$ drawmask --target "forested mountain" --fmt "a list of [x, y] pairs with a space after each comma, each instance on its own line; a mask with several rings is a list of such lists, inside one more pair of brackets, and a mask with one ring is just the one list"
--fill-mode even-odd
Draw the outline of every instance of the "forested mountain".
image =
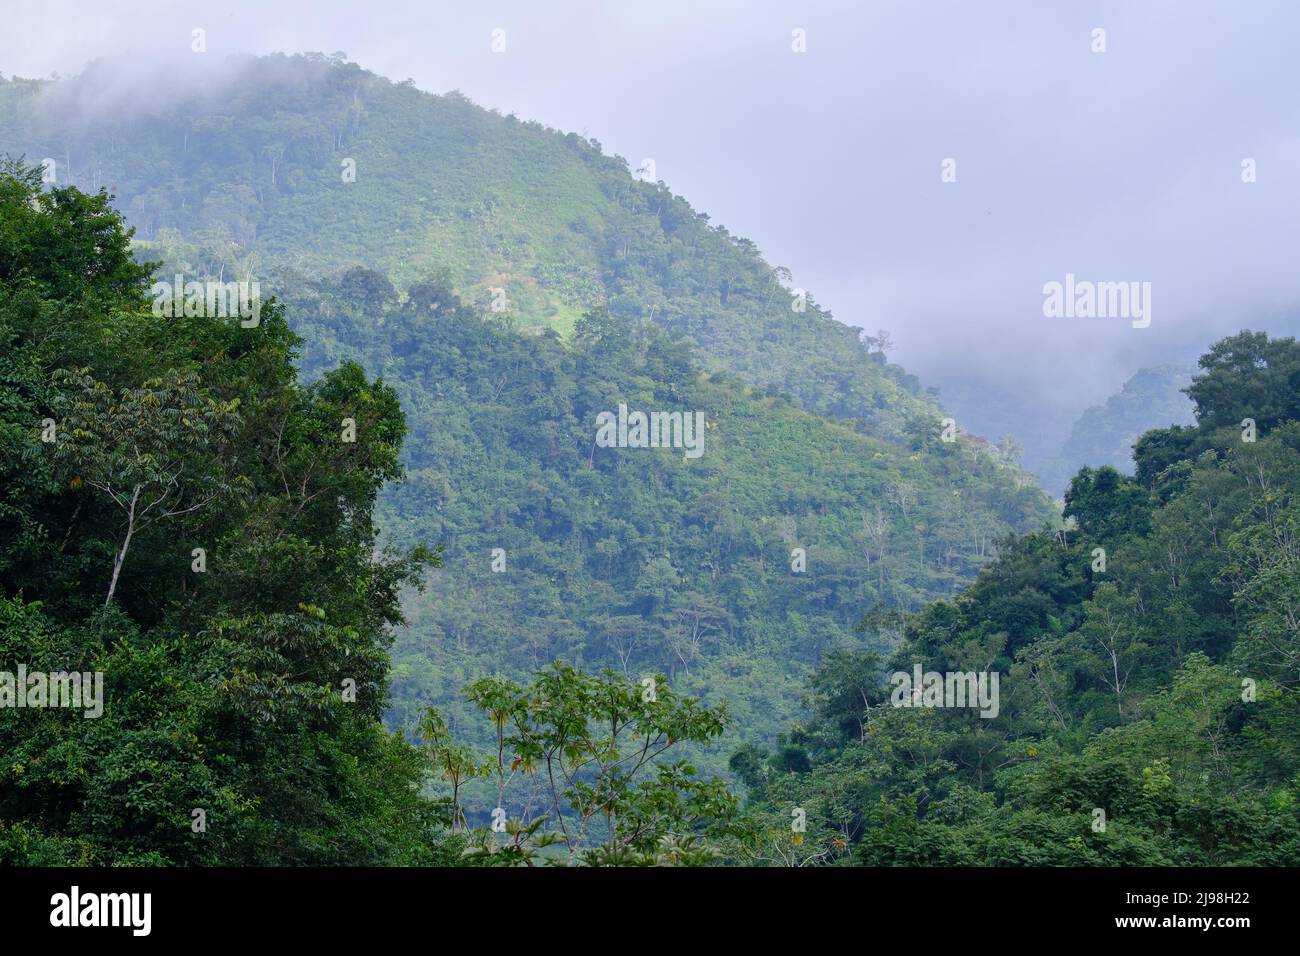
[[[914, 439], [902, 444], [877, 438], [860, 420], [828, 421], [724, 374], [699, 370], [686, 344], [663, 330], [600, 310], [580, 319], [568, 343], [553, 333], [526, 336], [457, 302], [451, 291], [421, 283], [400, 301], [382, 275], [355, 270], [312, 286], [288, 305], [302, 336], [308, 375], [354, 358], [394, 387], [408, 416], [407, 479], [381, 497], [379, 521], [394, 541], [446, 545], [444, 566], [407, 610], [411, 623], [395, 648], [395, 705], [402, 725], [431, 700], [452, 711], [453, 727], [466, 712], [459, 688], [484, 672], [523, 675], [553, 660], [635, 676], [665, 672], [679, 689], [730, 706], [737, 721], [727, 738], [738, 743], [739, 728], [771, 737], [796, 712], [807, 671], [832, 647], [863, 642], [854, 624], [873, 605], [915, 608], [968, 582], [1008, 533], [1040, 526], [1053, 517], [1041, 494], [996, 447], [966, 438], [944, 443], [938, 422], [913, 422]], [[595, 422], [622, 404], [633, 410], [682, 409], [703, 414], [702, 454], [693, 459], [680, 449], [598, 448]], [[719, 749], [704, 763], [724, 769], [725, 750]]]
[[1194, 422], [1192, 403], [1183, 391], [1192, 380], [1194, 368], [1174, 364], [1141, 369], [1125, 382], [1120, 391], [1109, 397], [1104, 404], [1086, 409], [1073, 424], [1068, 437], [1050, 464], [1040, 471], [1043, 486], [1052, 493], [1063, 492], [1077, 469], [1084, 466], [1097, 467], [1107, 465], [1126, 474], [1133, 473], [1133, 447], [1139, 437], [1150, 429], [1176, 425], [1188, 425]]
[[762, 387], [774, 385], [814, 412], [865, 417], [882, 434], [899, 435], [910, 415], [938, 413], [914, 378], [887, 362], [879, 341], [833, 319], [809, 296], [792, 296], [789, 271], [766, 264], [753, 244], [718, 227], [663, 185], [635, 178], [624, 159], [603, 155], [599, 143], [482, 109], [460, 95], [434, 96], [330, 57], [275, 56], [232, 60], [180, 89], [121, 89], [133, 68], [110, 60], [93, 64], [78, 78], [57, 83], [11, 79], [0, 84], [0, 150], [36, 161], [54, 159], [58, 182], [91, 190], [108, 187], [152, 256], [192, 274], [261, 279], [267, 295], [357, 263], [391, 275], [399, 289], [431, 277], [485, 312], [494, 302], [524, 328], [550, 327], [567, 334], [582, 313], [603, 305], [616, 315], [652, 322], [690, 338], [706, 367], [727, 369]]
[[[406, 421], [393, 390], [348, 362], [303, 386], [293, 362], [299, 341], [269, 302], [255, 324], [233, 316], [156, 315], [146, 297], [150, 273], [129, 257], [129, 234], [103, 194], [91, 198], [72, 188], [41, 189], [38, 169], [6, 162], [0, 172], [0, 698], [0, 865], [107, 867], [197, 865], [430, 865], [531, 863], [540, 850], [558, 863], [700, 865], [718, 853], [701, 839], [733, 819], [737, 801], [718, 780], [702, 780], [669, 750], [718, 737], [726, 715], [662, 686], [583, 675], [561, 664], [525, 690], [490, 676], [474, 682], [473, 699], [512, 734], [502, 744], [533, 785], [546, 767], [553, 802], [508, 823], [512, 846], [469, 836], [461, 782], [487, 776], [491, 766], [454, 741], [436, 709], [422, 715], [413, 741], [383, 729], [392, 627], [400, 623], [399, 592], [440, 562], [427, 549], [380, 553], [371, 516], [380, 484], [398, 477]], [[549, 810], [573, 825], [566, 856], [558, 832], [537, 833]], [[446, 798], [427, 789], [443, 780], [452, 784]]]
[[[1295, 708], [1300, 648], [1300, 345], [1247, 331], [1212, 346], [1188, 390], [1195, 422], [1144, 433], [1129, 477], [1102, 461], [1072, 476], [1062, 518], [1017, 463], [1016, 447], [971, 436], [886, 355], [887, 334], [865, 339], [794, 290], [789, 274], [594, 143], [381, 79], [335, 57], [246, 59], [144, 104], [119, 96], [111, 62], [66, 82], [0, 81], [0, 152], [54, 164], [0, 169], [0, 804], [0, 862], [132, 864], [1082, 864], [1298, 863], [1300, 721]], [[255, 279], [263, 293], [258, 320], [212, 314], [200, 299], [162, 315], [151, 281]], [[8, 702], [10, 671], [101, 673], [102, 713]], [[1144, 378], [1079, 428], [1104, 457], [1168, 381]], [[994, 680], [985, 711], [898, 689], [912, 672]], [[683, 427], [657, 448], [630, 438], [629, 412], [675, 415]]]
[[[736, 718], [702, 763], [721, 772], [743, 726], [767, 740], [799, 712], [802, 683], [828, 648], [864, 642], [853, 624], [876, 604], [912, 609], [967, 584], [1006, 534], [1039, 528], [1054, 512], [1010, 451], [961, 432], [942, 441], [944, 412], [885, 355], [886, 337], [864, 338], [788, 288], [791, 277], [658, 183], [642, 182], [596, 143], [483, 110], [458, 95], [432, 96], [332, 58], [281, 56], [233, 61], [210, 88], [87, 113], [116, 79], [109, 61], [59, 85], [16, 80], [0, 85], [0, 149], [55, 159], [59, 176], [90, 188], [110, 184], [137, 235], [137, 254], [162, 261], [161, 276], [252, 278], [287, 305], [287, 322], [303, 338], [301, 366], [308, 381], [353, 360], [395, 389], [411, 427], [403, 459], [410, 479], [382, 493], [377, 517], [385, 539], [405, 547], [445, 545], [446, 561], [423, 598], [412, 598], [395, 651], [393, 722], [409, 729], [429, 702], [447, 709], [453, 730], [464, 730], [471, 713], [459, 690], [480, 674], [498, 672], [520, 678], [553, 659], [629, 675], [663, 672], [684, 690], [731, 707]], [[705, 414], [705, 453], [694, 461], [670, 451], [593, 448], [597, 415], [620, 407]]]
[[[1295, 699], [1300, 646], [1300, 344], [1247, 331], [1214, 345], [1189, 389], [1197, 424], [1150, 431], [1138, 442], [1133, 479], [1107, 466], [1079, 471], [1065, 496], [1070, 530], [1034, 533], [1012, 542], [963, 594], [888, 623], [903, 630], [903, 643], [888, 660], [845, 650], [828, 659], [811, 686], [816, 716], [791, 730], [775, 753], [748, 746], [732, 759], [751, 787], [750, 812], [778, 834], [792, 806], [802, 807], [818, 831], [789, 855], [875, 864], [1150, 865], [1297, 864], [1300, 859], [1300, 720]], [[1000, 673], [1000, 709], [991, 719], [969, 709], [899, 706], [881, 673], [917, 668], [927, 672], [994, 671]]]

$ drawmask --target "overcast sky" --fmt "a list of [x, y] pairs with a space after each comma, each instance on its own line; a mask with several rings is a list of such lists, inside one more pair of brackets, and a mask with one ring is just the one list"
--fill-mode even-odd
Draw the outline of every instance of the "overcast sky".
[[[244, 0], [198, 3], [116, 0], [1, 2], [0, 73], [27, 76], [76, 73], [90, 59], [119, 53], [150, 63], [188, 53], [192, 28], [206, 29], [209, 52], [340, 51], [367, 69], [436, 93], [458, 88], [482, 105], [590, 136], [633, 163], [653, 157], [659, 178], [732, 232], [749, 238], [844, 322], [893, 332], [897, 360], [940, 388], [960, 378], [987, 376], [989, 387], [1022, 395], [1027, 407], [1080, 407], [1100, 401], [1141, 365], [1197, 354], [1211, 339], [1249, 325], [1295, 334], [1300, 275], [1295, 234], [1300, 218], [1300, 3], [1229, 0], [1222, 2], [803, 2], [497, 2]], [[1042, 285], [1068, 273], [1087, 280], [1152, 282], [1151, 325], [1137, 330], [1128, 321], [1044, 317]], [[941, 163], [956, 160], [956, 183], [941, 182]], [[1257, 182], [1242, 182], [1242, 160], [1256, 162]], [[505, 30], [505, 53], [491, 52], [493, 29]], [[794, 29], [806, 31], [806, 53], [791, 50]], [[1092, 52], [1096, 28], [1105, 29], [1105, 53]]]

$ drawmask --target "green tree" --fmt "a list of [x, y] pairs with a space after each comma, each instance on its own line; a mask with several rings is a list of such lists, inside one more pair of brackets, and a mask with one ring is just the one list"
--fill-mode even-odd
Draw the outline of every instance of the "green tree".
[[499, 737], [494, 769], [500, 783], [499, 799], [504, 801], [507, 785], [517, 775], [540, 778], [546, 798], [548, 820], [516, 818], [507, 826], [504, 846], [489, 832], [483, 833], [473, 856], [488, 863], [531, 863], [536, 851], [558, 843], [565, 854], [547, 858], [552, 862], [609, 865], [707, 861], [713, 854], [698, 839], [730, 821], [736, 802], [721, 782], [696, 780], [696, 769], [685, 760], [667, 761], [667, 752], [684, 743], [710, 741], [721, 733], [727, 716], [723, 708], [705, 708], [693, 699], [677, 695], [661, 675], [639, 683], [608, 672], [601, 676], [587, 675], [558, 662], [540, 672], [527, 688], [502, 678], [483, 678], [466, 688], [467, 697], [491, 719]]
[[111, 604], [133, 537], [155, 521], [163, 522], [207, 508], [232, 489], [232, 480], [225, 476], [223, 458], [238, 427], [238, 398], [223, 403], [206, 393], [196, 372], [175, 372], [145, 381], [140, 387], [117, 390], [94, 378], [88, 368], [55, 376], [64, 389], [55, 405], [57, 432], [56, 454], [62, 467], [74, 475], [73, 481], [97, 490], [122, 512], [125, 524], [115, 556], [104, 606]]

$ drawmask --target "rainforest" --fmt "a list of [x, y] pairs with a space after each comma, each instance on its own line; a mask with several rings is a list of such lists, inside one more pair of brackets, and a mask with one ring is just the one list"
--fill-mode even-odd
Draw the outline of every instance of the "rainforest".
[[[1041, 412], [1034, 394], [935, 388], [908, 367], [871, 308], [842, 321], [746, 240], [591, 138], [384, 77], [343, 54], [234, 54], [200, 84], [130, 86], [135, 67], [110, 57], [63, 78], [0, 78], [0, 672], [76, 679], [99, 697], [92, 707], [0, 702], [0, 863], [24, 867], [1266, 867], [1300, 865], [1300, 354], [1294, 308], [1285, 303], [1150, 355], [1120, 348], [1094, 361], [1124, 368], [1109, 390], [1079, 395], [1029, 458], [1016, 434], [983, 431], [1006, 407]], [[1153, 324], [1146, 278], [1102, 334], [1152, 338], [1177, 325], [1172, 295]], [[1045, 355], [1064, 380], [1092, 358], [1007, 339], [1006, 369]], [[1038, 326], [1078, 322], [1068, 309], [1050, 318], [1038, 290], [1067, 263], [1005, 302]], [[965, 188], [976, 167], [943, 181], [935, 157], [931, 190]]]

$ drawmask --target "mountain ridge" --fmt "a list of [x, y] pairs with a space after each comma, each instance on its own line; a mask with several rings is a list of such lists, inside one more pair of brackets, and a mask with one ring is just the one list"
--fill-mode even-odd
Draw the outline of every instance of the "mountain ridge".
[[[220, 89], [177, 93], [135, 117], [86, 119], [75, 106], [88, 89], [109, 86], [112, 61], [98, 61], [79, 78], [57, 82], [10, 80], [0, 84], [0, 146], [7, 151], [73, 159], [59, 179], [93, 190], [112, 183], [144, 254], [190, 267], [197, 274], [271, 275], [283, 283], [360, 264], [386, 270], [400, 288], [431, 277], [455, 289], [466, 302], [485, 308], [501, 297], [521, 327], [569, 332], [578, 315], [593, 306], [648, 320], [689, 337], [707, 367], [734, 371], [759, 385], [786, 391], [811, 410], [841, 417], [863, 417], [885, 436], [901, 437], [909, 414], [940, 418], [938, 405], [914, 377], [886, 360], [887, 341], [835, 320], [810, 294], [792, 295], [789, 270], [765, 264], [753, 242], [732, 235], [662, 184], [637, 181], [622, 158], [603, 154], [599, 142], [482, 109], [458, 93], [436, 95], [388, 80], [334, 57], [245, 57]], [[348, 160], [354, 161], [355, 180], [343, 181]]]

